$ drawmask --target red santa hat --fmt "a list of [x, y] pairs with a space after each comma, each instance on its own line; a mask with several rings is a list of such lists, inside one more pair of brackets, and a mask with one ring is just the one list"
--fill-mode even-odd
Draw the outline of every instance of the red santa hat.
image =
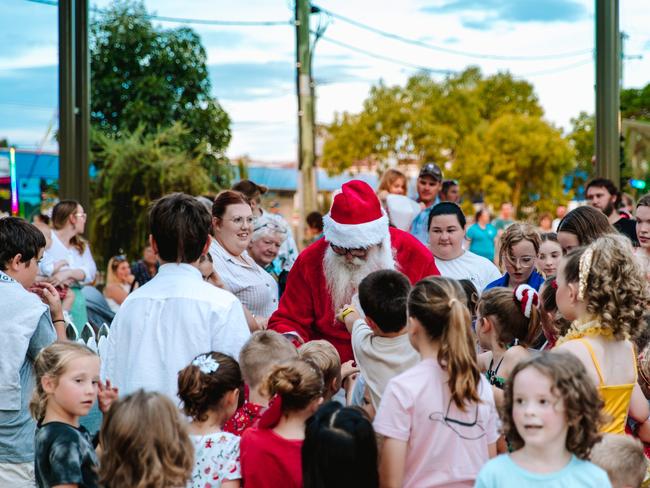
[[342, 186], [341, 192], [335, 195], [332, 206], [329, 213], [323, 217], [325, 239], [336, 246], [342, 247], [347, 249], [366, 248], [384, 241], [389, 235], [389, 221], [382, 209], [379, 200], [374, 191], [367, 183], [359, 180], [352, 180]]

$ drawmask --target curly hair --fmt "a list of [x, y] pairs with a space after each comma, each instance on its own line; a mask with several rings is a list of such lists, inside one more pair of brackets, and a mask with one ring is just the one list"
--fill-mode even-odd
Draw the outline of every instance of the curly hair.
[[564, 276], [566, 283], [580, 283], [580, 258], [587, 249], [593, 250], [593, 258], [585, 280], [584, 300], [587, 314], [598, 318], [602, 325], [611, 329], [616, 339], [621, 340], [628, 336], [634, 340], [645, 328], [644, 314], [650, 306], [650, 296], [644, 271], [637, 265], [632, 246], [628, 238], [621, 235], [607, 235], [597, 239], [586, 248], [575, 249], [564, 258]]
[[161, 488], [185, 486], [190, 479], [194, 463], [194, 449], [188, 433], [186, 425], [173, 403], [161, 393], [138, 391], [116, 401], [105, 416], [99, 436], [102, 449], [100, 456], [99, 477], [100, 485], [107, 488], [127, 487], [134, 488]]
[[232, 357], [216, 352], [211, 352], [204, 355], [213, 359], [218, 365], [217, 371], [205, 373], [196, 365], [190, 364], [178, 373], [178, 395], [183, 403], [183, 412], [189, 417], [196, 421], [206, 421], [209, 411], [217, 409], [226, 393], [243, 387], [243, 379], [238, 363]]
[[538, 255], [541, 244], [541, 239], [540, 234], [535, 227], [529, 224], [513, 223], [501, 234], [500, 242], [499, 265], [504, 266], [504, 262], [506, 255], [512, 253], [512, 247], [520, 242], [526, 240], [532, 243], [536, 255]]
[[513, 370], [510, 378], [506, 385], [503, 404], [500, 410], [504, 434], [515, 450], [522, 448], [526, 444], [517, 430], [513, 416], [514, 394], [514, 387], [517, 375], [527, 368], [533, 368], [550, 379], [552, 384], [552, 393], [561, 399], [564, 404], [568, 426], [568, 431], [565, 444], [568, 451], [584, 460], [588, 460], [592, 447], [602, 438], [599, 429], [607, 421], [602, 412], [604, 404], [594, 383], [588, 375], [584, 365], [574, 356], [568, 353], [542, 352], [518, 363]]

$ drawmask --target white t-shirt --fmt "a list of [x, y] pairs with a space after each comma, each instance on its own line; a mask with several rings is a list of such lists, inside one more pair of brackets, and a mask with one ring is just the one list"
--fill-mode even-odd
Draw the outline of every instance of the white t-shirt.
[[55, 231], [51, 231], [51, 237], [52, 245], [44, 251], [43, 258], [43, 263], [41, 267], [42, 272], [49, 272], [48, 276], [52, 274], [52, 269], [54, 264], [59, 261], [66, 261], [68, 264], [61, 269], [81, 269], [84, 273], [84, 278], [79, 284], [84, 285], [91, 283], [95, 280], [97, 269], [88, 244], [86, 243], [83, 253], [80, 253], [77, 248], [73, 246], [67, 248], [58, 237]]
[[351, 341], [355, 359], [360, 369], [362, 375], [369, 389], [373, 406], [376, 410], [380, 404], [381, 397], [388, 383], [392, 378], [414, 366], [420, 361], [419, 353], [412, 347], [407, 333], [393, 338], [376, 336], [371, 329], [363, 319], [359, 319], [354, 322], [352, 330]]
[[108, 379], [120, 389], [120, 394], [125, 395], [141, 388], [166, 394], [177, 404], [177, 376], [179, 371], [185, 367], [199, 354], [216, 351], [238, 358], [240, 350], [250, 336], [242, 305], [234, 295], [203, 281], [200, 271], [192, 265], [168, 263], [161, 266], [155, 277], [129, 295], [120, 308], [111, 325], [105, 351], [102, 357], [101, 378]]
[[241, 479], [240, 452], [240, 437], [225, 431], [204, 435], [190, 435], [195, 450], [195, 461], [191, 480], [188, 484], [187, 488], [219, 488], [224, 481]]
[[488, 284], [495, 280], [500, 278], [502, 274], [496, 266], [490, 260], [466, 250], [462, 255], [454, 259], [446, 260], [436, 257], [436, 265], [440, 272], [441, 276], [455, 279], [457, 280], [466, 279], [470, 279], [480, 294]]

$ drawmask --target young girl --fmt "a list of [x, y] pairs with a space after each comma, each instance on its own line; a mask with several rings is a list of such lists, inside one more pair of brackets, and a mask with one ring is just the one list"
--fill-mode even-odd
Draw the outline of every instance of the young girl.
[[558, 311], [556, 300], [557, 282], [555, 276], [550, 276], [544, 283], [540, 289], [539, 312], [542, 330], [546, 341], [542, 346], [540, 350], [551, 350], [555, 345], [558, 337], [564, 335], [570, 326], [570, 322], [565, 319]]
[[600, 410], [602, 403], [582, 364], [570, 355], [564, 354], [540, 353], [525, 361], [521, 362], [513, 369], [511, 379], [506, 386], [503, 413], [504, 432], [515, 452], [504, 454], [489, 462], [481, 470], [475, 486], [479, 488], [505, 488], [562, 486], [581, 488], [611, 486], [606, 472], [589, 462], [588, 458], [592, 447], [599, 439], [598, 430], [601, 417]]
[[137, 487], [142, 488], [181, 488], [190, 480], [194, 458], [194, 451], [188, 435], [186, 425], [173, 403], [163, 394], [139, 390], [115, 402], [105, 418], [100, 434], [101, 446], [99, 480], [103, 488]]
[[112, 401], [117, 398], [117, 389], [111, 387], [107, 380], [106, 388], [99, 380], [100, 361], [98, 356], [86, 346], [72, 342], [58, 342], [42, 350], [37, 357], [34, 366], [36, 377], [36, 386], [30, 406], [30, 410], [38, 425], [35, 440], [35, 473], [38, 486], [53, 487], [64, 485], [68, 488], [81, 487], [98, 487], [96, 470], [97, 462], [93, 440], [87, 430], [79, 424], [79, 418], [88, 414], [98, 396], [101, 412], [107, 412]]
[[229, 356], [216, 352], [212, 352], [195, 357], [191, 364], [181, 371], [178, 378], [178, 395], [182, 401], [184, 414], [192, 419], [189, 429], [195, 452], [195, 459], [191, 482], [188, 487], [197, 488], [218, 487], [239, 488], [241, 476], [239, 460], [239, 437], [222, 430], [223, 425], [232, 417], [237, 409], [240, 389], [244, 384], [238, 363]]
[[555, 233], [550, 232], [550, 233], [541, 234], [541, 243], [539, 251], [539, 255], [537, 261], [537, 269], [543, 274], [545, 278], [556, 275], [557, 271], [557, 267], [563, 254], [562, 247], [558, 241]]
[[377, 191], [380, 199], [385, 199], [388, 194], [407, 195], [407, 179], [403, 172], [396, 169], [390, 168], [383, 173]]
[[479, 356], [479, 365], [482, 371], [486, 372], [487, 380], [496, 388], [495, 395], [498, 404], [502, 399], [502, 391], [512, 370], [517, 363], [529, 355], [528, 348], [533, 347], [541, 336], [541, 326], [537, 306], [539, 298], [535, 290], [527, 285], [520, 285], [513, 291], [506, 288], [494, 288], [487, 291], [482, 295], [479, 302], [476, 329], [480, 346], [487, 351]]
[[503, 287], [513, 288], [521, 284], [527, 284], [538, 291], [544, 279], [535, 269], [535, 264], [537, 260], [540, 248], [541, 239], [539, 234], [535, 228], [527, 224], [514, 223], [507, 228], [502, 235], [500, 240], [499, 261], [500, 265], [506, 269], [504, 276], [490, 283], [486, 288]]
[[295, 359], [274, 367], [265, 381], [265, 388], [270, 396], [274, 396], [271, 404], [260, 420], [259, 426], [246, 430], [241, 439], [241, 469], [244, 485], [257, 488], [275, 488], [281, 486], [285, 488], [299, 488], [303, 486], [302, 477], [301, 450], [305, 435], [305, 422], [315, 412], [322, 401], [324, 386], [322, 375], [319, 369], [309, 362], [301, 359]]
[[377, 446], [375, 433], [370, 422], [362, 409], [355, 407], [343, 407], [337, 402], [332, 401], [323, 405], [307, 422], [305, 438], [302, 451], [304, 488], [324, 488], [328, 487], [347, 488], [378, 488]]
[[644, 314], [650, 306], [650, 298], [645, 276], [635, 260], [629, 239], [619, 235], [608, 235], [598, 239], [585, 248], [576, 249], [563, 258], [560, 264], [557, 280], [558, 287], [556, 297], [558, 308], [564, 317], [573, 322], [568, 332], [558, 340], [557, 350], [570, 352], [582, 361], [604, 400], [603, 411], [610, 416], [609, 422], [603, 426], [602, 432], [623, 434], [628, 413], [639, 424], [639, 436], [644, 442], [650, 440], [650, 409], [637, 383], [636, 355], [631, 339], [635, 338], [644, 328]]
[[472, 486], [481, 466], [496, 454], [497, 428], [497, 414], [489, 382], [480, 374], [477, 362], [470, 314], [465, 304], [466, 296], [457, 281], [440, 277], [432, 277], [421, 280], [413, 288], [408, 297], [409, 335], [411, 343], [421, 356], [422, 362], [392, 379], [384, 392], [374, 423], [375, 431], [384, 437], [380, 455], [380, 477], [383, 486], [417, 487], [460, 486]]

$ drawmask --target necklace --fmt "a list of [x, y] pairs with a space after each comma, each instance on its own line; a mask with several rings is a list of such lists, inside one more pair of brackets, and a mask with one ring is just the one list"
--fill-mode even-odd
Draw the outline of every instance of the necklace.
[[574, 339], [578, 339], [587, 336], [601, 336], [612, 340], [614, 335], [610, 327], [604, 326], [596, 319], [588, 320], [582, 320], [578, 319], [573, 322], [570, 328], [565, 335], [559, 338], [554, 346], [557, 346]]

